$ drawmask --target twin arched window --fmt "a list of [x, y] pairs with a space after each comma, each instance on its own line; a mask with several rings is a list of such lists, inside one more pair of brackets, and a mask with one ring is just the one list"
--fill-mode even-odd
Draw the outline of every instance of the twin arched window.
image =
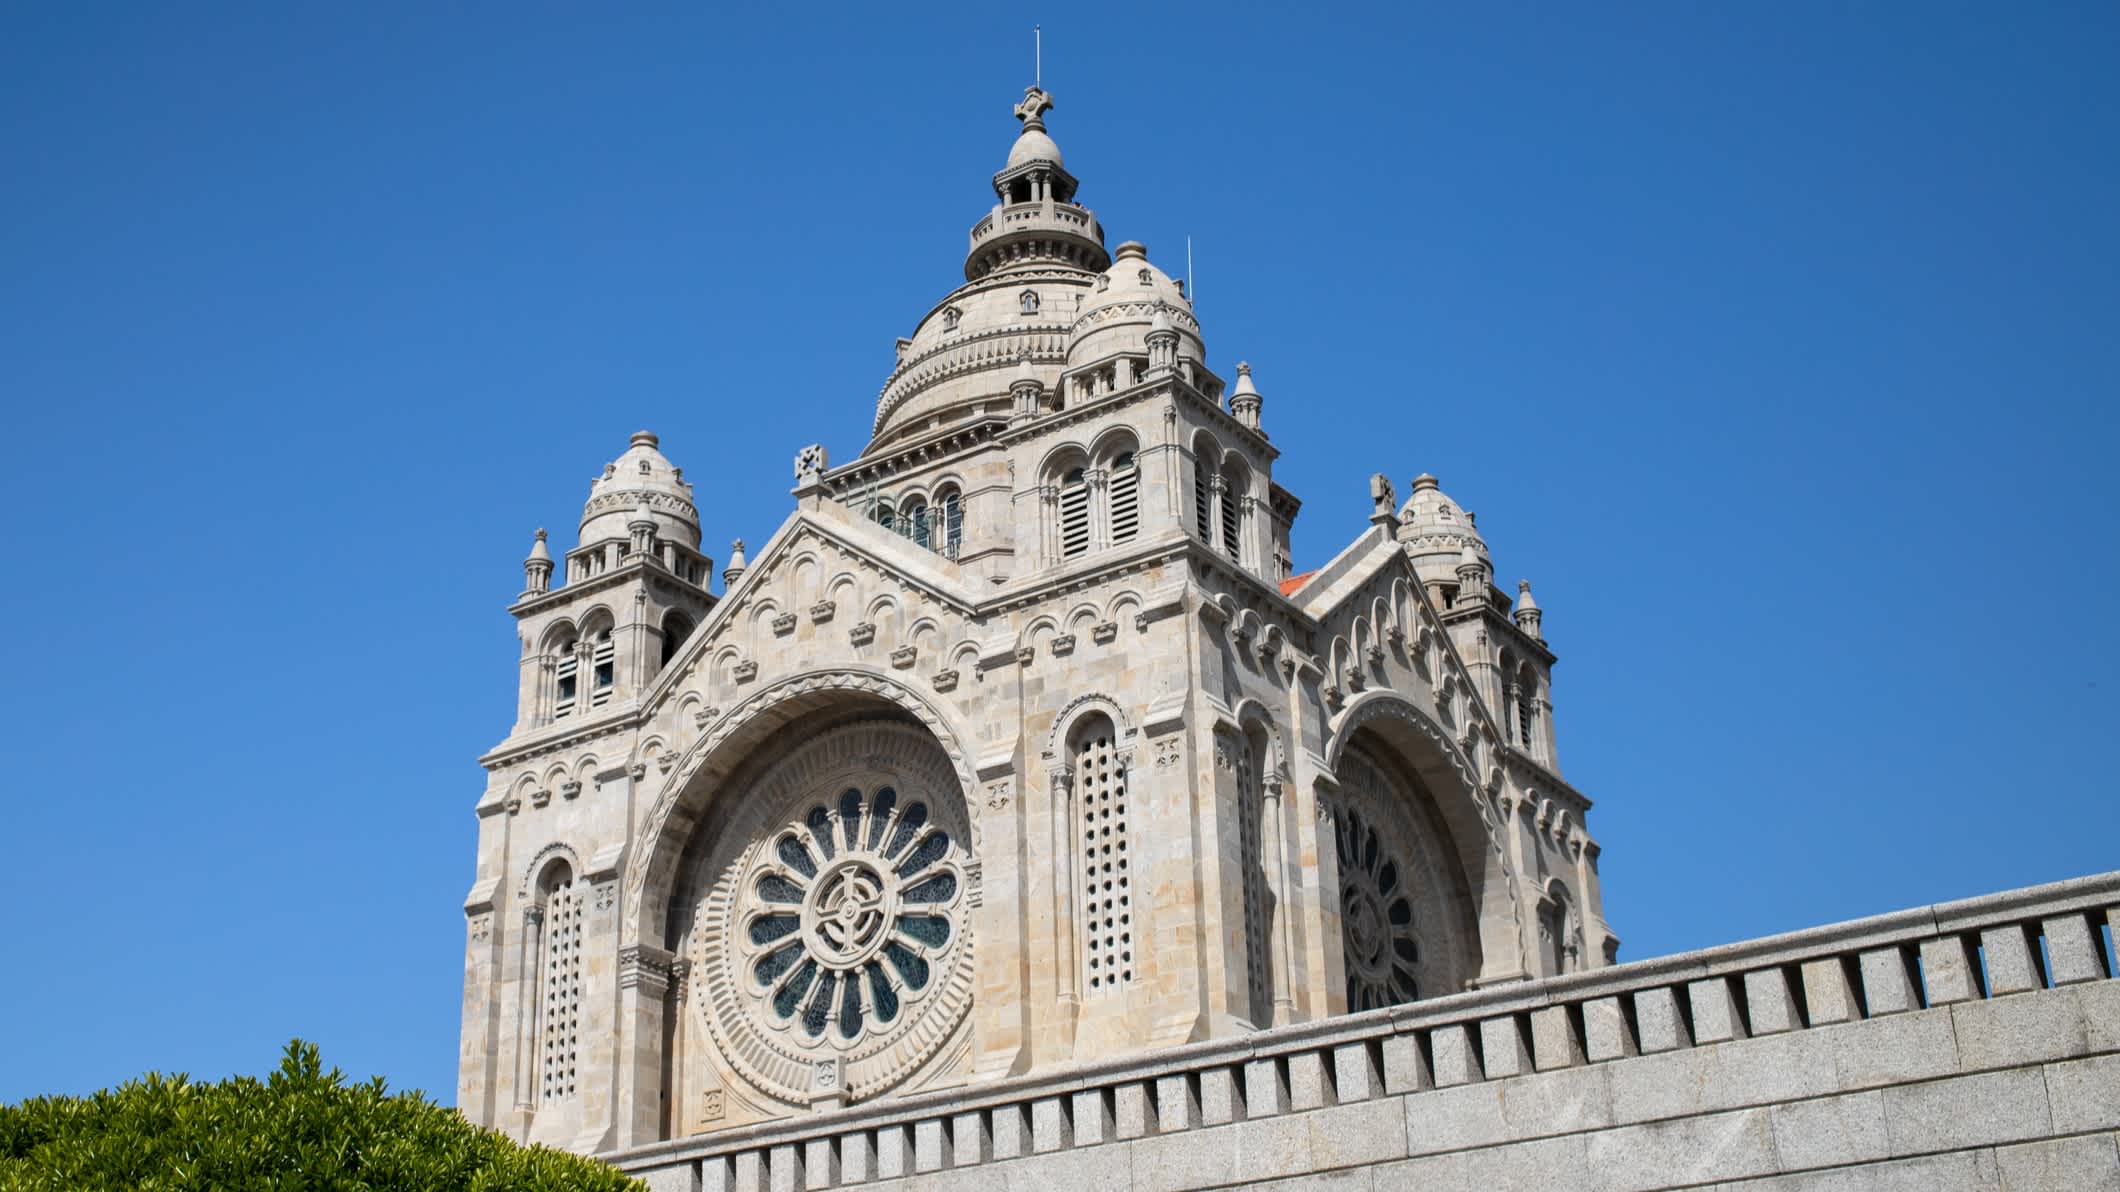
[[1248, 515], [1245, 498], [1250, 488], [1249, 472], [1235, 453], [1222, 453], [1214, 443], [1203, 435], [1196, 444], [1193, 462], [1194, 529], [1199, 538], [1235, 562], [1243, 563], [1243, 545]]
[[1133, 450], [1122, 450], [1113, 455], [1103, 476], [1104, 488], [1101, 512], [1092, 474], [1086, 466], [1072, 466], [1061, 475], [1058, 491], [1059, 519], [1059, 554], [1064, 559], [1083, 555], [1098, 546], [1100, 511], [1103, 545], [1115, 545], [1136, 538], [1140, 526], [1139, 470], [1136, 455]]
[[593, 631], [585, 641], [569, 634], [559, 638], [553, 648], [558, 657], [554, 665], [550, 705], [552, 719], [559, 719], [608, 704], [615, 690], [615, 644], [612, 639], [612, 629], [607, 623]]
[[963, 541], [963, 509], [961, 494], [954, 487], [943, 489], [931, 504], [922, 497], [908, 498], [902, 508], [885, 501], [877, 504], [870, 515], [878, 524], [928, 549], [952, 559], [958, 558]]

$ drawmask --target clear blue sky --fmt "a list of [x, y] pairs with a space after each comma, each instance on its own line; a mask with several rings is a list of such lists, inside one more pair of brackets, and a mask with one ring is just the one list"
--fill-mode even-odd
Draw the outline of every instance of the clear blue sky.
[[0, 506], [9, 512], [0, 620], [7, 628], [0, 1098], [95, 1088], [153, 1066], [208, 1076], [266, 1068], [297, 1033], [345, 1068], [452, 1097], [478, 755], [510, 725], [516, 672], [509, 603], [534, 526], [569, 542], [589, 478], [645, 425], [696, 483], [713, 553], [784, 518], [794, 450], [821, 437], [842, 461], [860, 450], [896, 337], [951, 286], [1010, 139], [1039, 18], [1056, 136], [1112, 240], [1139, 239], [1175, 274], [1191, 234], [1212, 363], [1254, 362], [1285, 485], [1304, 499], [1297, 563], [1315, 567], [1366, 524], [1368, 473], [1432, 471], [1481, 517], [1503, 580], [1534, 579], [1557, 652], [1556, 716], [1565, 773], [1596, 800], [1608, 913], [1633, 959], [2120, 864], [2107, 751], [2116, 734], [2116, 331], [2120, 331], [2120, 7], [1806, 3], [1394, 6], [1298, 18], [1288, 6], [812, 9], [684, 5], [14, 5], [0, 19]]

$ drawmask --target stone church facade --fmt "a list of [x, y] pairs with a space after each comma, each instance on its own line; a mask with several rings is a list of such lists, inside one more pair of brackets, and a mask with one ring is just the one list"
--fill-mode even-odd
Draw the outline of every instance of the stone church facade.
[[794, 512], [749, 558], [737, 541], [717, 594], [692, 487], [645, 431], [593, 481], [576, 545], [557, 560], [540, 530], [514, 607], [521, 645], [517, 724], [489, 754], [469, 923], [459, 1106], [475, 1119], [542, 1142], [595, 1152], [1117, 1057], [1606, 964], [1618, 943], [1602, 916], [1588, 801], [1557, 772], [1549, 651], [1528, 586], [1502, 591], [1475, 519], [1423, 474], [1400, 503], [1384, 476], [1370, 479], [1376, 512], [1320, 570], [1290, 574], [1297, 497], [1276, 483], [1266, 403], [1246, 364], [1229, 384], [1212, 366], [1186, 290], [1130, 241], [1111, 250], [1044, 124], [1052, 98], [1034, 87], [1014, 111], [1022, 124], [953, 289], [900, 341], [865, 452], [840, 466], [814, 445], [795, 458]]
[[654, 434], [641, 431], [592, 483], [575, 545], [558, 556], [539, 530], [513, 607], [521, 645], [516, 724], [488, 754], [467, 929], [458, 1109], [515, 1137], [604, 1156], [658, 1189], [1195, 1188], [2120, 1188], [2119, 872], [1624, 965], [1603, 911], [1589, 801], [1560, 775], [1550, 649], [1528, 583], [1503, 590], [1476, 518], [1423, 473], [1405, 491], [1373, 475], [1369, 524], [1320, 530], [1341, 548], [1317, 570], [1291, 574], [1298, 498], [1276, 482], [1267, 400], [1247, 365], [1215, 370], [1186, 290], [1132, 241], [1108, 247], [1045, 125], [1052, 97], [1033, 87], [1014, 111], [1021, 125], [953, 288], [900, 339], [864, 452], [835, 467], [819, 445], [795, 455], [792, 512], [754, 552], [735, 541], [717, 592], [693, 490]]

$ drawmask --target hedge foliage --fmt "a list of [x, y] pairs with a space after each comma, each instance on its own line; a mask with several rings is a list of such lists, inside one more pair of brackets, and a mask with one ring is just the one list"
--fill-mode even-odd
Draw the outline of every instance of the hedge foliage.
[[42, 1097], [0, 1108], [0, 1190], [140, 1189], [144, 1192], [380, 1192], [450, 1190], [548, 1192], [623, 1192], [643, 1187], [596, 1161], [540, 1147], [526, 1147], [469, 1122], [418, 1093], [389, 1094], [381, 1077], [351, 1085], [337, 1069], [323, 1070], [316, 1046], [295, 1039], [269, 1078], [235, 1077], [216, 1084], [195, 1084], [183, 1076], [149, 1075], [87, 1097]]

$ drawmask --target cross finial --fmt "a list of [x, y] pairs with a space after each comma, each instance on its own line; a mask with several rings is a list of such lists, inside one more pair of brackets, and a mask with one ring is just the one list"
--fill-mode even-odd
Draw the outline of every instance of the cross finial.
[[1041, 115], [1055, 106], [1052, 96], [1037, 85], [1026, 89], [1024, 100], [1015, 106], [1014, 115], [1023, 122], [1024, 130], [1045, 130]]

